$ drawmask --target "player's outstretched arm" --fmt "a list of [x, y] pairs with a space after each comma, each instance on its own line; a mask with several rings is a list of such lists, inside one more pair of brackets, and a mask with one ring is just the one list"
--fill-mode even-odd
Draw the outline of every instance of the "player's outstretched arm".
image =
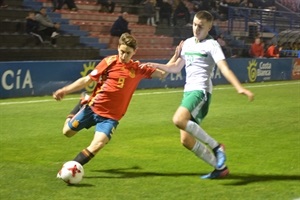
[[155, 63], [145, 63], [140, 65], [140, 67], [144, 67], [146, 66], [156, 68], [164, 71], [170, 73], [179, 73], [184, 66], [185, 62], [182, 58], [179, 58], [175, 61], [177, 62], [165, 64]]
[[157, 78], [162, 79], [167, 78], [165, 77], [169, 74], [164, 71], [159, 69], [156, 69], [155, 72], [152, 73], [151, 77], [153, 78]]
[[53, 93], [53, 98], [58, 101], [63, 99], [65, 95], [71, 93], [82, 90], [85, 86], [92, 82], [92, 79], [88, 76], [83, 77], [78, 79], [74, 82], [69, 85], [66, 86], [60, 89], [59, 89]]
[[[144, 63], [139, 66], [142, 68], [146, 66], [150, 67], [157, 68], [164, 71], [168, 73], [179, 73], [185, 64], [185, 62], [184, 60], [180, 58], [180, 55], [184, 41], [181, 41], [177, 47], [176, 48], [174, 54], [170, 60], [169, 60], [167, 64], [153, 63]], [[163, 76], [167, 76], [167, 74], [166, 74]]]
[[239, 94], [242, 94], [247, 96], [250, 102], [254, 100], [254, 95], [251, 91], [246, 89], [242, 86], [240, 82], [235, 75], [230, 69], [226, 61], [224, 60], [222, 60], [217, 63], [218, 68], [222, 71], [221, 72], [224, 76], [235, 88]]

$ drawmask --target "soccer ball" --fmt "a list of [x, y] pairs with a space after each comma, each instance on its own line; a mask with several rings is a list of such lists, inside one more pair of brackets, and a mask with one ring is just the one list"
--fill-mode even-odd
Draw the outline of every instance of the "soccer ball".
[[58, 173], [56, 177], [62, 179], [63, 181], [69, 184], [78, 184], [82, 179], [84, 174], [84, 170], [82, 165], [79, 163], [75, 161], [69, 161], [65, 163], [64, 163], [62, 167]]

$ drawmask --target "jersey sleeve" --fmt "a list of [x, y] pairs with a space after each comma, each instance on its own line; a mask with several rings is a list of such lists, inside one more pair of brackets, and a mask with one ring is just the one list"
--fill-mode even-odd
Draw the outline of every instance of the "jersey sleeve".
[[149, 67], [145, 66], [147, 67], [143, 67], [141, 70], [141, 74], [142, 74], [144, 78], [151, 79], [151, 75], [156, 71], [156, 68]]
[[111, 56], [109, 57], [108, 57], [102, 60], [89, 75], [92, 80], [97, 81], [98, 81], [100, 77], [103, 73], [108, 67], [110, 65], [117, 59], [116, 56]]
[[223, 51], [222, 51], [221, 47], [217, 41], [213, 40], [211, 40], [212, 44], [211, 45], [212, 49], [211, 50], [211, 55], [215, 63], [217, 63], [221, 60], [224, 60], [225, 58]]
[[156, 70], [156, 68], [152, 68], [152, 67], [145, 66], [142, 68], [139, 67], [140, 64], [142, 64], [138, 61], [136, 61], [135, 60], [134, 65], [136, 65], [136, 69], [138, 69], [139, 74], [144, 78], [149, 79], [153, 78], [151, 76]]

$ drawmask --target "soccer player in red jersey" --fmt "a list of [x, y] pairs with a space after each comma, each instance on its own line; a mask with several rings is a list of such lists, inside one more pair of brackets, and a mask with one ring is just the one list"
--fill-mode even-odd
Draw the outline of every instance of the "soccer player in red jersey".
[[[88, 101], [76, 114], [73, 118], [67, 119], [63, 129], [63, 134], [68, 137], [71, 137], [84, 128], [89, 128], [95, 125], [95, 132], [94, 137], [90, 145], [79, 153], [73, 160], [76, 161], [83, 165], [90, 161], [98, 151], [104, 147], [109, 141], [119, 122], [118, 122], [125, 114], [133, 94], [139, 83], [143, 79], [151, 79], [152, 77], [163, 78], [166, 76], [166, 72], [150, 67], [140, 67], [140, 62], [132, 60], [132, 56], [136, 53], [137, 45], [136, 39], [131, 35], [127, 33], [123, 33], [119, 40], [118, 51], [118, 55], [115, 55], [107, 57], [100, 62], [91, 73], [84, 77], [80, 78], [71, 84], [59, 89], [53, 93], [53, 99], [60, 100], [67, 94], [82, 90], [89, 84], [95, 82], [96, 86]], [[178, 47], [174, 54], [173, 58], [177, 59], [180, 50]]]

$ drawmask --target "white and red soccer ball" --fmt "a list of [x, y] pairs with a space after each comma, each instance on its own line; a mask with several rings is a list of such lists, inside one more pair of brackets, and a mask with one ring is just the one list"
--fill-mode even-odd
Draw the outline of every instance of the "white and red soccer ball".
[[84, 170], [82, 165], [79, 163], [75, 161], [69, 161], [65, 163], [64, 163], [62, 167], [58, 173], [56, 177], [62, 179], [63, 181], [69, 184], [78, 184], [82, 179], [84, 174]]

